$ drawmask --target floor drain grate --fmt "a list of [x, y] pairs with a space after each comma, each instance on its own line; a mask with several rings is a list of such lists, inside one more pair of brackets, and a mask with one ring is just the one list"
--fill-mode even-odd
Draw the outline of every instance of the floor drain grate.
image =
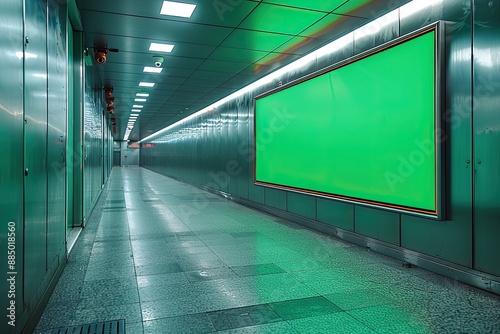
[[52, 330], [51, 334], [125, 334], [125, 320], [121, 319], [122, 320], [116, 320], [98, 323], [68, 327], [56, 329]]

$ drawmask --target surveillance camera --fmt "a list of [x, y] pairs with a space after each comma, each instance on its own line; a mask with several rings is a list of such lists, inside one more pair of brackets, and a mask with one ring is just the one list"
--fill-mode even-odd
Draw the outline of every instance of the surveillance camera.
[[98, 64], [102, 64], [106, 63], [106, 52], [102, 52], [100, 51], [95, 53], [95, 59]]
[[164, 58], [162, 57], [157, 56], [153, 56], [154, 63], [156, 67], [161, 67], [164, 61]]
[[107, 99], [112, 97], [113, 93], [113, 89], [114, 91], [113, 87], [106, 87], [104, 89], [105, 91], [105, 95]]

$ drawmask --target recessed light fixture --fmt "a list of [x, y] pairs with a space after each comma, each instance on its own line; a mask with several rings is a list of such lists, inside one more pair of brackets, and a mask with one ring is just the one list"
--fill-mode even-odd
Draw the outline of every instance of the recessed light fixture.
[[149, 97], [149, 94], [145, 93], [137, 93], [136, 96], [139, 97]]
[[164, 52], [172, 52], [174, 45], [170, 44], [158, 43], [151, 43], [149, 49], [149, 51]]
[[137, 98], [133, 100], [136, 102], [145, 102], [148, 100], [146, 99], [141, 98]]
[[164, 68], [150, 67], [146, 66], [146, 68], [145, 66], [143, 72], [148, 73], [161, 73], [163, 69]]
[[144, 87], [154, 87], [155, 83], [145, 82], [141, 82], [140, 81], [139, 86]]
[[133, 108], [143, 108], [143, 105], [133, 105]]
[[130, 116], [135, 116], [136, 117], [140, 115], [138, 114], [130, 114]]
[[132, 112], [140, 112], [143, 110], [139, 109], [131, 109]]
[[192, 4], [178, 2], [168, 1], [164, 1], [160, 12], [161, 15], [166, 15], [190, 18], [192, 14], [196, 7], [196, 5]]

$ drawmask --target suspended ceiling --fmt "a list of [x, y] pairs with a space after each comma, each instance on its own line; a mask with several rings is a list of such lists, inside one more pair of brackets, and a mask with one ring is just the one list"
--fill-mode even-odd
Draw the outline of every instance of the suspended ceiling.
[[[93, 47], [118, 48], [119, 53], [109, 53], [105, 64], [92, 63], [99, 73], [103, 86], [114, 86], [116, 127], [115, 140], [123, 138], [137, 93], [144, 92], [150, 94], [141, 111], [130, 135], [130, 140], [139, 140], [224, 97], [308, 52], [404, 4], [409, 0], [311, 0], [268, 0], [264, 1], [242, 0], [177, 0], [197, 5], [190, 18], [160, 15], [163, 0], [126, 0], [114, 1], [92, 0], [77, 0], [83, 24], [85, 46], [94, 54]], [[160, 74], [143, 73], [144, 66], [155, 67], [153, 56], [164, 57], [163, 70]], [[175, 45], [171, 53], [149, 51], [150, 43], [165, 43]], [[140, 82], [156, 83], [152, 88], [139, 87]]]

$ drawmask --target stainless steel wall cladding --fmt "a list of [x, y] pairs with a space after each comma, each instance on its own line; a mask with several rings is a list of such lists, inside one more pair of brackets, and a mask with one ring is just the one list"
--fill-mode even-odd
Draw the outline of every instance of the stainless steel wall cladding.
[[67, 129], [67, 68], [66, 33], [66, 14], [65, 7], [61, 7], [55, 0], [48, 0], [48, 33], [47, 37], [48, 67], [48, 97], [47, 156], [47, 174], [48, 180], [47, 187], [47, 262], [48, 266], [63, 259], [65, 251], [65, 215], [66, 165], [67, 155], [66, 151]]
[[84, 119], [83, 115], [84, 105], [84, 96], [83, 92], [84, 88], [84, 81], [82, 77], [82, 69], [84, 69], [83, 32], [73, 31], [73, 73], [73, 96], [70, 98], [73, 122], [71, 129], [73, 144], [71, 148], [72, 155], [71, 166], [73, 174], [73, 205], [72, 226], [81, 226], [84, 224], [83, 203], [83, 161], [83, 137]]
[[475, 182], [474, 241], [475, 248], [474, 257], [476, 269], [500, 276], [500, 266], [497, 254], [500, 254], [500, 113], [500, 3], [496, 1], [476, 1], [474, 17], [475, 17], [474, 32], [474, 91], [473, 95], [474, 111], [473, 116], [474, 156], [469, 168], [475, 170]]
[[[3, 273], [15, 276], [15, 284], [3, 279], [0, 284], [4, 298], [0, 298], [0, 306], [5, 310], [15, 303], [15, 326], [9, 325], [7, 320], [0, 323], [0, 333], [13, 333], [28, 332], [35, 324], [28, 323], [40, 309], [54, 277], [62, 270], [65, 257], [66, 213], [71, 217], [74, 209], [76, 221], [80, 221], [82, 204], [78, 197], [73, 204], [73, 191], [66, 192], [66, 188], [81, 192], [81, 177], [78, 173], [83, 160], [80, 150], [80, 100], [78, 92], [82, 92], [80, 84], [81, 46], [76, 56], [71, 90], [68, 86], [67, 8], [64, 1], [54, 0], [35, 0], [31, 1], [3, 0], [0, 13], [0, 67], [2, 71], [0, 78], [0, 137], [4, 146], [4, 158], [0, 166], [0, 245], [2, 249], [0, 267]], [[102, 162], [104, 153], [103, 138], [103, 125], [107, 125], [102, 116], [102, 91], [88, 86], [88, 101], [86, 134], [89, 139], [87, 153], [88, 161], [87, 176], [91, 182], [88, 186], [89, 203], [93, 203], [109, 170]], [[68, 174], [74, 181], [75, 188], [68, 187], [66, 171], [69, 166], [74, 173]], [[73, 117], [68, 121], [68, 95], [74, 92], [75, 96], [69, 103]], [[74, 44], [81, 44], [81, 34], [77, 34]], [[15, 250], [15, 259], [8, 253], [8, 249]], [[106, 140], [110, 141], [111, 136], [107, 128]], [[67, 144], [68, 133], [74, 140]], [[96, 80], [96, 76], [89, 75], [89, 81]], [[68, 59], [73, 60], [71, 52]]]
[[35, 292], [45, 277], [47, 266], [46, 250], [47, 246], [46, 230], [47, 206], [47, 167], [49, 163], [47, 159], [47, 27], [47, 6], [46, 1], [28, 1], [25, 8], [25, 32], [26, 42], [24, 62], [25, 66], [24, 85], [25, 96], [24, 117], [25, 122], [24, 133], [24, 156], [26, 173], [24, 182], [25, 224], [24, 238], [25, 242], [24, 265], [25, 277], [29, 278], [24, 283], [24, 302], [32, 307], [36, 301]]
[[[13, 270], [17, 272], [17, 278], [14, 286], [15, 290], [15, 297], [11, 298], [6, 295], [11, 286], [6, 277], [0, 281], [0, 291], [2, 291], [0, 301], [0, 308], [5, 311], [10, 305], [11, 300], [15, 301], [16, 312], [20, 314], [23, 309], [22, 281], [23, 273], [22, 259], [23, 255], [23, 160], [23, 59], [23, 31], [22, 2], [15, 0], [6, 0], [1, 3], [0, 20], [0, 67], [1, 71], [0, 80], [0, 140], [3, 144], [2, 153], [2, 159], [0, 165], [0, 241], [1, 250], [0, 255], [0, 270], [4, 275], [11, 270], [8, 263], [8, 245], [14, 245], [15, 249], [16, 262]], [[6, 323], [10, 320], [3, 315], [0, 327], [0, 333], [10, 333], [11, 327]], [[9, 226], [13, 226], [15, 235], [9, 235], [13, 239], [8, 240]]]
[[83, 189], [84, 217], [87, 219], [97, 199], [103, 184], [103, 132], [103, 109], [104, 91], [96, 78], [98, 77], [94, 67], [87, 67], [85, 73], [84, 117], [83, 132], [83, 176], [84, 182]]
[[[274, 78], [267, 84], [245, 93], [203, 114], [178, 123], [167, 131], [142, 144], [141, 164], [145, 167], [199, 186], [222, 192], [265, 209], [274, 208], [303, 217], [302, 223], [314, 225], [315, 220], [331, 226], [338, 231], [352, 231], [369, 242], [377, 241], [381, 245], [395, 245], [406, 260], [418, 262], [425, 258], [470, 273], [488, 278], [492, 285], [500, 280], [500, 263], [494, 255], [500, 253], [500, 186], [498, 153], [500, 145], [500, 112], [498, 108], [500, 92], [500, 41], [497, 37], [500, 33], [500, 3], [494, 1], [450, 0], [415, 0], [348, 35], [339, 39], [339, 46], [306, 61], [299, 67]], [[443, 79], [444, 87], [440, 95], [443, 116], [441, 127], [443, 136], [437, 136], [444, 150], [443, 171], [445, 182], [443, 189], [446, 217], [440, 221], [364, 207], [257, 186], [253, 182], [254, 167], [253, 100], [255, 96], [391, 40], [426, 26], [437, 21], [442, 21], [444, 44], [441, 50], [442, 70], [436, 75]]]
[[443, 1], [414, 13], [407, 10], [401, 10], [401, 27], [402, 33], [406, 33], [428, 23], [440, 19], [446, 21], [445, 28], [446, 42], [444, 60], [445, 64], [443, 74], [446, 79], [445, 85], [446, 89], [441, 95], [444, 100], [444, 118], [442, 126], [446, 135], [441, 138], [445, 151], [445, 161], [446, 165], [444, 175], [446, 180], [445, 195], [448, 215], [446, 220], [438, 223], [424, 219], [402, 215], [401, 220], [401, 243], [404, 248], [413, 250], [468, 267], [472, 267], [472, 256], [473, 252], [471, 231], [473, 222], [472, 215], [472, 169], [467, 163], [472, 157], [471, 117], [472, 107], [471, 98], [472, 80], [471, 61], [472, 25], [471, 5], [470, 1]]

